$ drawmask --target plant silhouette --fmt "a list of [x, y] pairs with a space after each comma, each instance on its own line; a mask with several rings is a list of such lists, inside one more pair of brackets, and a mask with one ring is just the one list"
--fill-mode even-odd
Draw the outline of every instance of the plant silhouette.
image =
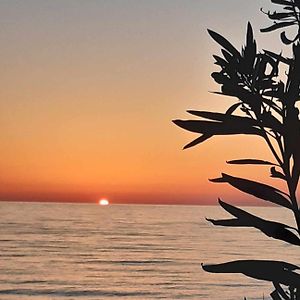
[[[267, 236], [295, 246], [300, 246], [300, 213], [296, 195], [300, 173], [300, 123], [297, 103], [300, 99], [300, 0], [270, 0], [279, 8], [281, 12], [264, 12], [273, 24], [260, 32], [269, 32], [281, 29], [280, 38], [283, 44], [290, 47], [291, 53], [290, 58], [268, 50], [258, 51], [251, 24], [248, 22], [245, 45], [240, 52], [226, 39], [215, 31], [207, 30], [211, 38], [221, 46], [222, 57], [214, 54], [215, 64], [220, 67], [220, 71], [211, 74], [214, 80], [221, 85], [221, 91], [216, 94], [238, 98], [237, 102], [228, 108], [226, 113], [202, 111], [187, 111], [191, 114], [202, 119], [190, 120], [173, 120], [175, 124], [186, 130], [200, 134], [195, 140], [185, 146], [184, 149], [195, 146], [217, 135], [254, 135], [263, 139], [270, 150], [274, 161], [249, 158], [228, 161], [227, 164], [269, 166], [271, 177], [286, 182], [287, 192], [266, 184], [225, 174], [211, 181], [215, 183], [226, 183], [240, 191], [292, 211], [296, 223], [296, 228], [277, 222], [263, 219], [234, 206], [219, 200], [220, 206], [234, 218], [222, 220], [206, 219], [216, 226], [241, 227], [250, 227], [258, 229]], [[300, 267], [283, 261], [263, 260], [238, 260], [221, 264], [201, 265], [205, 271], [215, 273], [240, 273], [255, 279], [273, 282], [274, 290], [270, 295], [273, 300], [288, 299], [300, 299], [300, 275], [294, 271]], [[297, 30], [289, 33], [291, 27]]]

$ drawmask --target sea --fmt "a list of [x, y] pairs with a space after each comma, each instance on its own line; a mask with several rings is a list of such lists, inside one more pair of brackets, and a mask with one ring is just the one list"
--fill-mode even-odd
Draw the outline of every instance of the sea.
[[[300, 256], [296, 246], [268, 238], [256, 229], [215, 227], [207, 221], [204, 217], [217, 218], [229, 217], [219, 206], [162, 206], [140, 205], [112, 205], [106, 206], [83, 204], [13, 203], [0, 201], [0, 300], [38, 300], [55, 299], [59, 300], [116, 299], [206, 299], [215, 300], [270, 299], [269, 293], [274, 289], [271, 283], [248, 278], [239, 274], [211, 274], [202, 270], [201, 263], [218, 263], [240, 259], [270, 259], [283, 260], [300, 265]], [[245, 207], [244, 209], [263, 217], [293, 225], [292, 216], [288, 210], [274, 207]]]

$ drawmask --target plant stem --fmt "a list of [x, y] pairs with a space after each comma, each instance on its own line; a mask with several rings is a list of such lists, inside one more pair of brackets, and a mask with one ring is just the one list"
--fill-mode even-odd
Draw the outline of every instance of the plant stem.
[[300, 232], [300, 217], [298, 205], [296, 193], [296, 187], [293, 187], [291, 180], [288, 180], [288, 185], [290, 197], [293, 206], [293, 210], [294, 214], [298, 229], [298, 232]]
[[263, 136], [269, 147], [273, 155], [277, 161], [278, 163], [281, 167], [283, 170], [283, 165], [284, 165], [282, 160], [280, 158], [270, 140], [267, 134], [264, 129], [265, 128], [261, 128], [263, 131], [264, 132], [264, 136]]

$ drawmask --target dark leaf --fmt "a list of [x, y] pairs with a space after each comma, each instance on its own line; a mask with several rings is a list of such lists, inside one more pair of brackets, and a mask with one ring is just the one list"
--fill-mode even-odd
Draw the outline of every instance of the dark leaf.
[[300, 268], [299, 267], [282, 261], [254, 260], [238, 260], [220, 264], [212, 264], [202, 265], [202, 267], [205, 271], [213, 273], [240, 273], [255, 279], [269, 281], [279, 283], [287, 286], [300, 287], [300, 275], [292, 271]]
[[246, 164], [255, 165], [277, 165], [273, 163], [268, 161], [257, 159], [239, 159], [237, 160], [231, 160], [226, 162], [229, 164], [235, 164], [242, 165]]
[[244, 125], [232, 122], [223, 123], [219, 122], [202, 121], [194, 120], [174, 120], [173, 122], [178, 126], [182, 128], [192, 132], [205, 134], [212, 135], [225, 135], [246, 134], [261, 135], [261, 131], [259, 129], [249, 126], [242, 126]]
[[283, 9], [290, 11], [294, 11], [294, 7], [290, 6], [285, 6]]
[[207, 140], [213, 136], [211, 135], [207, 135], [203, 134], [203, 135], [199, 137], [190, 143], [186, 145], [185, 145], [183, 149], [187, 149], [197, 145]]
[[283, 134], [283, 130], [284, 131], [282, 123], [269, 112], [264, 112], [261, 116], [261, 125], [264, 127], [270, 128], [274, 131], [272, 132], [276, 132], [280, 134]]
[[282, 195], [286, 193], [279, 190], [268, 185], [253, 181], [241, 178], [234, 177], [226, 174], [222, 173], [222, 177], [220, 178], [209, 180], [216, 183], [228, 183], [232, 186], [241, 191], [259, 198], [290, 209], [292, 208], [291, 204], [287, 198]]
[[280, 54], [277, 54], [267, 50], [263, 50], [265, 54], [266, 54], [271, 57], [278, 60], [278, 61], [282, 61], [280, 62], [290, 65], [292, 60], [284, 57]]
[[223, 49], [221, 49], [221, 51], [223, 55], [227, 62], [231, 65], [236, 65], [237, 67], [238, 60], [232, 55], [227, 51]]
[[271, 0], [272, 3], [281, 5], [294, 6], [295, 6], [293, 2], [285, 0]]
[[227, 109], [226, 114], [229, 115], [230, 115], [243, 103], [239, 102], [232, 105], [232, 106]]
[[227, 82], [228, 82], [229, 78], [225, 75], [219, 72], [213, 72], [211, 75], [211, 76], [215, 81], [215, 82], [219, 84], [223, 84]]
[[239, 227], [247, 227], [247, 225], [243, 225], [241, 221], [238, 219], [237, 218], [233, 219], [216, 220], [208, 218], [205, 219], [210, 222], [214, 225], [219, 226]]
[[284, 22], [276, 23], [272, 25], [271, 26], [260, 30], [262, 32], [270, 32], [275, 30], [278, 29], [294, 25], [298, 24], [294, 21], [286, 21], [288, 22]]
[[284, 30], [280, 35], [280, 37], [283, 43], [287, 45], [291, 44], [295, 41], [297, 40], [298, 36], [297, 34], [296, 37], [294, 39], [290, 40], [290, 39], [286, 37], [286, 34]]
[[278, 171], [277, 171], [275, 167], [273, 167], [270, 169], [271, 175], [271, 177], [276, 178], [283, 179], [281, 180], [286, 180], [286, 179], [285, 175]]
[[297, 231], [296, 229], [287, 225], [277, 222], [266, 220], [251, 214], [241, 209], [229, 204], [224, 202], [219, 199], [219, 204], [228, 212], [237, 218], [235, 219], [216, 220], [210, 219], [206, 219], [211, 222], [216, 226], [237, 227], [253, 227], [259, 230], [269, 237], [287, 242], [288, 243], [299, 246], [300, 245], [300, 241], [299, 237], [290, 230], [291, 229]]
[[256, 126], [257, 122], [254, 120], [248, 117], [244, 117], [220, 113], [214, 112], [202, 111], [188, 110], [187, 112], [193, 115], [207, 119], [213, 120], [216, 121], [224, 122], [239, 123], [239, 125], [248, 126]]
[[[278, 107], [274, 102], [270, 100], [265, 98], [258, 94], [254, 94], [239, 86], [231, 84], [229, 82], [227, 83], [222, 85], [222, 89], [221, 87], [222, 93], [224, 95], [236, 97], [244, 103], [250, 105], [251, 108], [255, 111], [260, 111], [261, 104], [264, 103], [266, 104], [273, 109], [278, 113], [281, 114], [281, 108]], [[216, 94], [220, 94], [221, 93], [216, 93]]]
[[214, 63], [217, 65], [221, 66], [223, 68], [227, 66], [228, 64], [229, 63], [222, 58], [216, 55], [213, 55], [214, 58], [216, 62]]
[[294, 15], [294, 13], [293, 12], [281, 13], [273, 12], [275, 13], [268, 13], [268, 17], [272, 20], [280, 20], [286, 18], [293, 17]]
[[229, 41], [219, 34], [213, 31], [208, 29], [208, 32], [211, 37], [219, 44], [235, 57], [240, 57], [240, 54], [237, 50]]
[[253, 71], [253, 66], [255, 61], [256, 55], [257, 50], [256, 43], [253, 37], [253, 31], [250, 22], [248, 22], [247, 31], [247, 35], [246, 44], [243, 53], [243, 58], [242, 62], [240, 66], [240, 69], [247, 74], [251, 74]]
[[247, 45], [249, 45], [253, 44], [254, 40], [253, 35], [253, 30], [250, 22], [248, 22], [247, 27]]

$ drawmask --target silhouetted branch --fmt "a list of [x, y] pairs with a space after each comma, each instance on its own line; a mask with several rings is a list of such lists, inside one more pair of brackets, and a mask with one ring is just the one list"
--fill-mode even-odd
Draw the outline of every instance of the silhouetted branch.
[[[230, 106], [225, 113], [204, 111], [189, 110], [188, 113], [206, 120], [174, 120], [175, 124], [184, 129], [202, 135], [183, 148], [189, 148], [197, 145], [214, 136], [243, 134], [261, 136], [270, 150], [275, 162], [252, 158], [229, 160], [228, 164], [270, 166], [270, 177], [282, 180], [287, 184], [288, 193], [284, 192], [272, 186], [247, 179], [235, 177], [223, 173], [222, 177], [210, 180], [216, 183], [227, 183], [240, 191], [264, 200], [292, 210], [297, 224], [297, 229], [278, 222], [266, 220], [220, 200], [220, 206], [235, 217], [230, 219], [216, 220], [207, 218], [211, 223], [217, 226], [234, 227], [251, 227], [259, 230], [269, 237], [299, 246], [300, 213], [296, 194], [300, 176], [300, 127], [299, 110], [296, 103], [300, 100], [300, 0], [270, 0], [284, 10], [279, 12], [264, 12], [272, 22], [271, 26], [261, 29], [261, 33], [281, 30], [280, 37], [283, 44], [292, 46], [292, 57], [285, 57], [268, 50], [258, 51], [251, 24], [247, 24], [246, 42], [240, 51], [221, 35], [209, 29], [208, 34], [221, 46], [221, 55], [214, 55], [215, 63], [221, 70], [211, 73], [212, 78], [220, 85], [221, 91], [214, 94], [239, 98], [238, 102]], [[272, 299], [277, 300], [287, 299], [294, 300], [300, 300], [300, 275], [294, 272], [299, 267], [283, 262], [274, 261], [244, 260], [215, 265], [203, 265], [204, 271], [219, 273], [241, 273], [253, 278], [272, 282], [275, 288], [271, 295]], [[291, 27], [297, 28], [297, 33], [291, 37], [285, 32]], [[285, 72], [285, 77], [280, 74], [280, 69], [283, 65]], [[286, 290], [282, 288], [281, 284], [287, 286]]]
[[292, 271], [299, 269], [298, 266], [281, 261], [255, 260], [238, 260], [220, 264], [202, 264], [202, 267], [205, 271], [213, 273], [240, 273], [252, 278], [262, 280], [273, 282], [276, 284], [282, 284], [286, 286], [291, 286], [295, 287], [300, 288], [300, 275]]
[[[224, 202], [219, 199], [219, 205], [236, 218], [233, 219], [217, 220], [205, 218], [213, 224], [217, 226], [236, 227], [252, 227], [258, 229], [266, 235], [275, 239], [281, 240], [289, 243], [295, 245], [299, 246], [300, 244], [299, 234], [296, 228], [277, 222], [266, 220], [249, 213], [241, 209], [229, 204]], [[297, 234], [295, 234], [290, 230], [294, 230]]]
[[291, 209], [292, 207], [290, 201], [283, 195], [288, 195], [280, 190], [271, 186], [257, 182], [246, 179], [235, 177], [222, 173], [222, 177], [214, 179], [210, 179], [211, 182], [218, 183], [228, 183], [232, 186], [241, 191], [254, 196], [263, 200], [268, 201], [281, 206]]

